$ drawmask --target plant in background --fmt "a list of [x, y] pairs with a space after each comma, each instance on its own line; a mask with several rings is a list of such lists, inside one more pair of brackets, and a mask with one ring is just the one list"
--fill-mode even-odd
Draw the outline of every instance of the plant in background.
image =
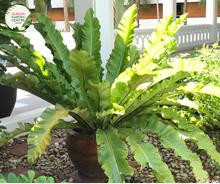
[[[33, 14], [39, 22], [33, 24], [35, 28], [44, 38], [47, 46], [54, 56], [53, 63], [49, 62], [30, 44], [30, 40], [21, 34], [11, 31], [4, 31], [0, 34], [8, 36], [19, 45], [7, 44], [0, 45], [0, 49], [9, 54], [14, 54], [26, 64], [24, 66], [9, 56], [1, 56], [14, 64], [21, 71], [13, 75], [9, 73], [0, 78], [0, 83], [25, 90], [55, 105], [55, 109], [47, 108], [37, 120], [35, 125], [19, 123], [19, 128], [10, 133], [2, 132], [0, 140], [0, 146], [16, 135], [29, 130], [28, 141], [29, 146], [28, 161], [31, 163], [43, 153], [51, 138], [49, 133], [52, 128], [71, 128], [85, 134], [95, 135], [98, 147], [98, 161], [109, 178], [109, 182], [124, 182], [122, 174], [133, 175], [133, 170], [125, 159], [128, 154], [128, 146], [119, 138], [125, 138], [131, 150], [135, 155], [135, 159], [140, 163], [142, 168], [148, 163], [159, 182], [166, 182], [173, 183], [174, 179], [167, 165], [163, 162], [157, 149], [150, 143], [140, 143], [149, 138], [139, 130], [152, 132], [158, 136], [165, 148], [173, 148], [175, 155], [189, 161], [198, 180], [204, 182], [208, 175], [202, 168], [202, 163], [197, 155], [188, 150], [180, 134], [189, 139], [193, 139], [200, 148], [205, 149], [212, 159], [220, 163], [220, 156], [209, 138], [196, 125], [192, 124], [169, 105], [187, 106], [198, 108], [196, 104], [186, 99], [180, 100], [176, 95], [195, 92], [220, 96], [220, 88], [213, 85], [204, 85], [200, 83], [176, 83], [180, 80], [190, 76], [191, 72], [203, 70], [205, 66], [201, 62], [188, 59], [180, 59], [169, 64], [168, 55], [177, 49], [177, 42], [174, 37], [187, 15], [183, 15], [174, 23], [172, 14], [160, 22], [146, 44], [145, 49], [139, 60], [135, 60], [139, 50], [133, 45], [136, 11], [136, 6], [132, 5], [125, 13], [119, 25], [114, 48], [106, 66], [107, 74], [103, 80], [103, 71], [100, 53], [101, 46], [100, 37], [100, 27], [98, 19], [93, 16], [94, 12], [90, 7], [85, 16], [85, 23], [81, 26], [78, 22], [73, 25], [76, 47], [70, 51], [63, 43], [62, 36], [50, 20], [41, 14]], [[70, 114], [78, 123], [68, 122], [59, 119]]]
[[215, 165], [220, 172], [220, 165], [217, 163], [213, 161], [212, 164], [213, 165]]
[[[185, 55], [181, 54], [177, 55], [172, 55], [172, 57], [177, 58], [187, 58], [187, 59], [191, 58], [195, 60], [200, 61], [207, 66], [206, 70], [198, 72], [194, 72], [191, 76], [185, 79], [184, 78], [184, 82], [198, 82], [202, 83], [206, 85], [210, 84], [214, 84], [216, 86], [220, 87], [220, 65], [219, 61], [220, 57], [220, 52], [218, 44], [218, 40], [212, 45], [205, 45], [205, 43], [201, 49], [197, 49], [193, 52]], [[199, 111], [195, 109], [186, 109], [186, 111], [196, 115], [198, 116], [193, 116], [197, 119], [196, 123], [204, 130], [206, 130], [206, 127], [210, 127], [213, 130], [217, 128], [220, 128], [220, 108], [219, 110], [220, 105], [219, 98], [212, 96], [208, 94], [199, 94], [194, 93], [190, 94], [186, 94], [185, 97], [186, 97], [198, 104], [199, 108], [200, 107]]]
[[[136, 0], [115, 0], [113, 1], [114, 5], [114, 26], [116, 30], [118, 26], [123, 15], [126, 10], [134, 4], [136, 3]], [[151, 4], [150, 4], [149, 0], [142, 0], [139, 6], [142, 8], [150, 8]], [[138, 19], [137, 21], [139, 21]]]
[[[46, 178], [45, 176], [41, 176], [34, 180], [35, 174], [35, 172], [31, 170], [29, 170], [28, 173], [28, 177], [24, 176], [26, 175], [20, 174], [17, 178], [16, 175], [13, 173], [9, 173], [8, 176], [8, 181], [0, 172], [0, 183], [54, 183], [54, 181], [53, 177]], [[66, 182], [60, 182], [63, 183], [68, 183]]]
[[[5, 23], [5, 14], [7, 10], [12, 4], [13, 0], [7, 0], [9, 1], [1, 0], [0, 1], [0, 6], [1, 4], [0, 9], [0, 31], [4, 30], [8, 30], [8, 28], [6, 24]], [[3, 43], [9, 43], [10, 41], [10, 40], [7, 36], [1, 35], [0, 40], [0, 44]]]
[[[202, 7], [206, 6], [206, 0], [199, 0], [199, 6], [203, 6]], [[220, 5], [220, 0], [217, 0], [218, 5]]]
[[[0, 126], [0, 133], [4, 132], [2, 131], [8, 129], [4, 126]], [[4, 150], [2, 149], [4, 148], [0, 147], [0, 151]], [[0, 122], [1, 124], [1, 120]]]

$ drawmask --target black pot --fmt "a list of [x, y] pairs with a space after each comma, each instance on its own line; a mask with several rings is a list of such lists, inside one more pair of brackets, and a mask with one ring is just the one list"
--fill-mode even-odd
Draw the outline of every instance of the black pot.
[[17, 89], [15, 88], [13, 88], [9, 86], [0, 85], [0, 118], [4, 118], [5, 117], [10, 116], [15, 104], [16, 100], [17, 93]]

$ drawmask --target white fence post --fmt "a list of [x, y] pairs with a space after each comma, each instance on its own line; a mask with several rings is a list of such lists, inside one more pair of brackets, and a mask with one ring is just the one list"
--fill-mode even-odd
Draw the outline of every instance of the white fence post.
[[176, 19], [176, 0], [164, 0], [163, 3], [163, 18], [164, 18], [169, 15], [172, 14], [173, 14], [174, 22]]
[[[113, 7], [113, 0], [95, 0], [95, 13], [97, 18], [99, 19], [101, 27], [101, 43], [102, 45], [101, 50], [102, 66], [104, 69], [114, 46], [114, 26]], [[106, 72], [105, 70], [104, 72]]]
[[208, 2], [206, 4], [206, 16], [207, 24], [211, 24], [212, 26], [212, 31], [210, 36], [211, 42], [215, 42], [217, 39], [217, 0], [208, 0]]

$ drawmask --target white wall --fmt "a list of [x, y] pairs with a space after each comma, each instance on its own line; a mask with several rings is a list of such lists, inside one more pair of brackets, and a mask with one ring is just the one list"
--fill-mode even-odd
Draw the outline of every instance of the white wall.
[[[52, 8], [59, 8], [63, 7], [63, 0], [54, 0], [50, 1], [52, 2]], [[35, 9], [35, 7], [33, 1], [35, 0], [27, 0], [27, 6], [31, 9]]]
[[[45, 46], [45, 42], [43, 38], [40, 34], [41, 33], [35, 32], [25, 32], [27, 33], [23, 33], [26, 37], [30, 38], [30, 42], [33, 46], [34, 44], [34, 48], [36, 51], [40, 51], [43, 56], [48, 57], [53, 57], [50, 50]], [[61, 34], [63, 38], [63, 43], [68, 46], [67, 47], [69, 50], [73, 50], [71, 49], [75, 48], [75, 44], [74, 40], [72, 36], [72, 33], [62, 32]]]
[[[52, 2], [52, 8], [59, 8], [63, 7], [63, 0], [54, 0], [50, 1]], [[35, 8], [33, 1], [35, 0], [26, 0], [28, 1], [27, 4], [30, 9], [34, 9], [34, 6]], [[150, 0], [151, 5], [152, 4], [156, 4], [156, 0]], [[199, 0], [188, 0], [188, 2], [199, 2]], [[182, 3], [185, 1], [183, 0], [177, 0], [177, 3]], [[159, 3], [162, 3], [167, 0], [159, 0]]]

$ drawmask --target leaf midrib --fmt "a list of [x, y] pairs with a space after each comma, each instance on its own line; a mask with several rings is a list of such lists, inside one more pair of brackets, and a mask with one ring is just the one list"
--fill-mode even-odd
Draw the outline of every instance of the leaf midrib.
[[[116, 163], [117, 163], [116, 160], [113, 150], [113, 149], [110, 143], [110, 140], [106, 131], [104, 129], [104, 132], [106, 136], [108, 142], [109, 148], [111, 152], [111, 154], [115, 164], [115, 168], [117, 169], [117, 173], [120, 173], [119, 170], [119, 169]], [[120, 179], [120, 183], [124, 182], [121, 180], [120, 174], [118, 176]]]
[[[127, 30], [126, 35], [126, 39], [124, 43], [123, 52], [123, 57], [121, 59], [120, 64], [115, 77], [116, 79], [118, 77], [119, 73], [121, 70], [122, 62], [124, 59], [124, 54], [125, 54], [127, 49], [127, 45], [129, 41], [129, 39], [132, 35], [129, 34], [129, 33], [131, 29], [132, 26], [133, 28], [132, 17], [134, 16], [130, 17], [129, 22], [129, 28]], [[117, 36], [121, 37], [122, 41], [124, 39], [118, 34]]]

